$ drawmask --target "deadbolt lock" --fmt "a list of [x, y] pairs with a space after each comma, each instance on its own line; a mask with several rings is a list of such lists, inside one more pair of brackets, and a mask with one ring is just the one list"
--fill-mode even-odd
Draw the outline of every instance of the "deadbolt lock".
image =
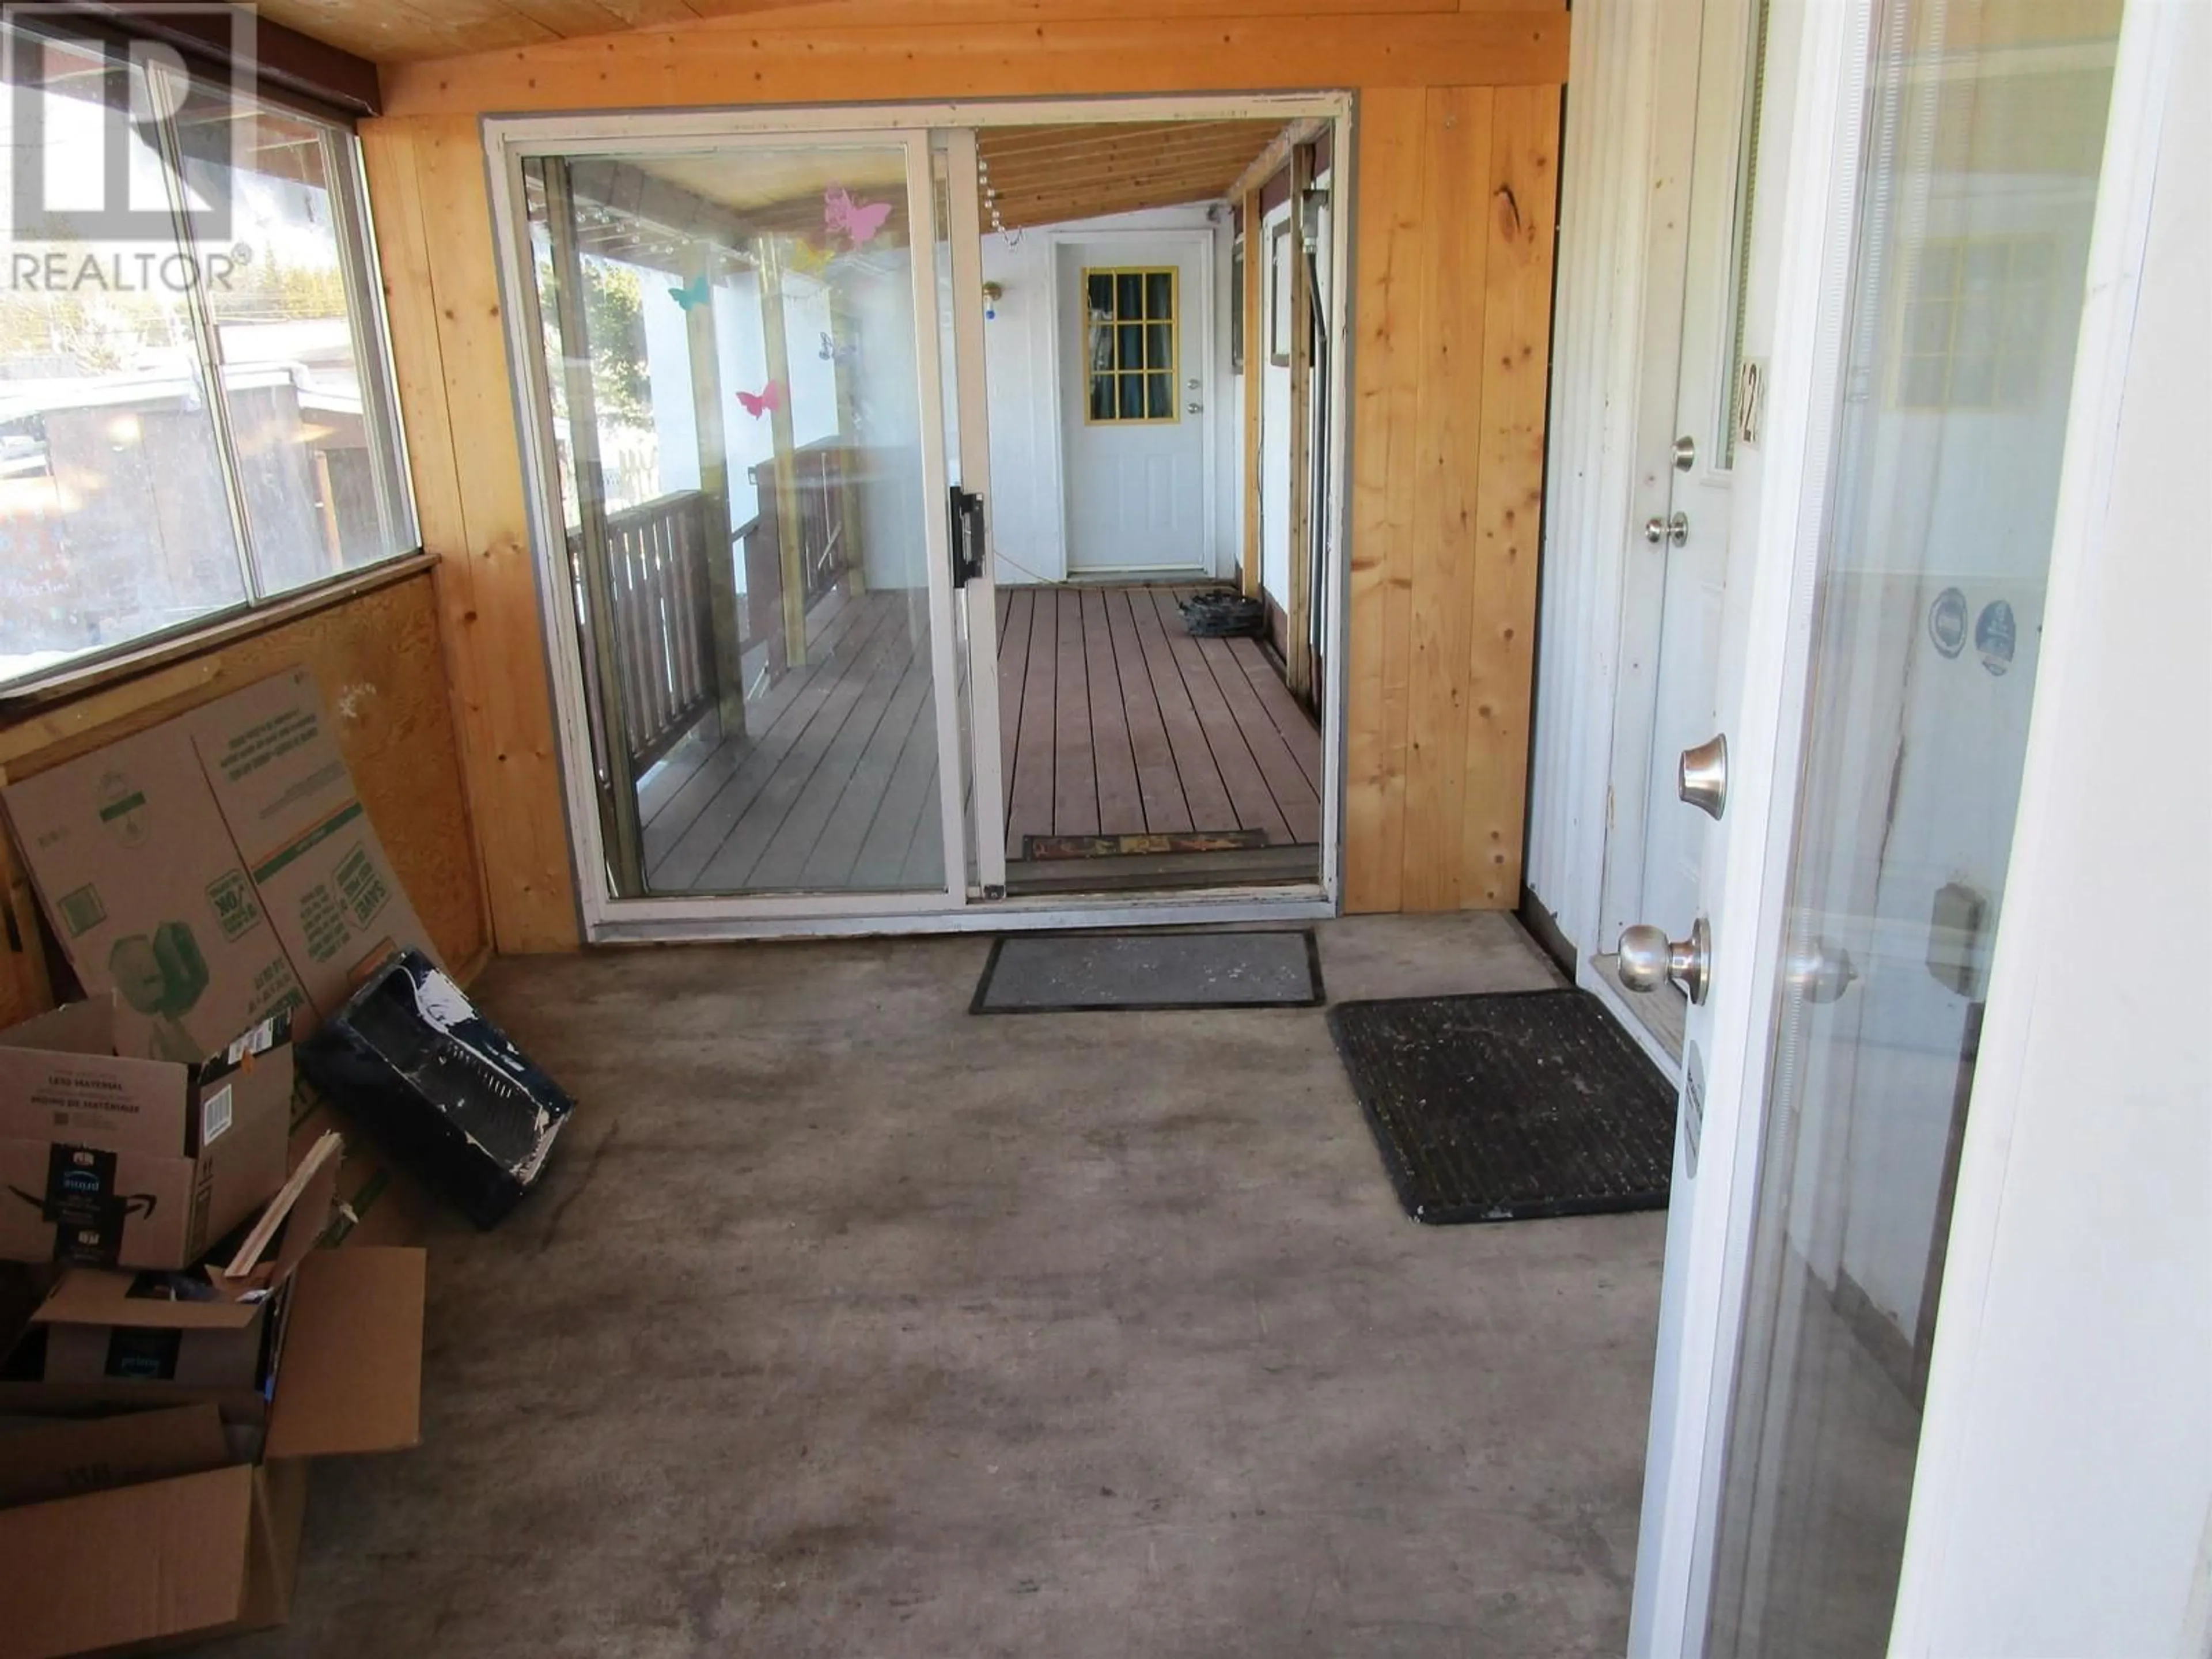
[[1723, 816], [1726, 803], [1728, 752], [1725, 736], [1717, 734], [1706, 742], [1682, 751], [1678, 764], [1678, 798], [1717, 820]]
[[1674, 441], [1671, 451], [1672, 464], [1677, 471], [1689, 472], [1695, 465], [1697, 447], [1694, 437], [1687, 434], [1677, 437]]

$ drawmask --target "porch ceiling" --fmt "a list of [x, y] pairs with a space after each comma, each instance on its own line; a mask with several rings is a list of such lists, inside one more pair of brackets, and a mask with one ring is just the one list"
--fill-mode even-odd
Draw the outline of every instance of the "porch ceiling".
[[1020, 126], [982, 129], [977, 142], [1002, 223], [1010, 229], [1139, 210], [1220, 199], [1282, 129], [1279, 121], [1228, 120]]

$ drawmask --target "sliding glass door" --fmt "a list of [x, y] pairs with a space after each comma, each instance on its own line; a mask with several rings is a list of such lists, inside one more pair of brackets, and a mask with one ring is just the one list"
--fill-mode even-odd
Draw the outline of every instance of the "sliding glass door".
[[942, 216], [974, 179], [949, 179], [925, 132], [746, 136], [653, 147], [630, 137], [512, 149], [507, 204], [528, 322], [524, 386], [534, 403], [541, 530], [560, 596], [554, 621], [592, 786], [588, 836], [611, 899], [752, 897], [785, 912], [963, 902], [975, 880], [961, 823], [977, 788], [963, 701], [947, 427], [957, 382]]

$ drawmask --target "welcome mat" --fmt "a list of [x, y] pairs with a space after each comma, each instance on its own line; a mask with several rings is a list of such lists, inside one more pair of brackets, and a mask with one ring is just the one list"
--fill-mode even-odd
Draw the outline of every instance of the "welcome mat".
[[1102, 935], [1030, 934], [998, 939], [970, 1004], [974, 1014], [1118, 1010], [1146, 1011], [1316, 1006], [1324, 1000], [1317, 947], [1311, 930]]
[[1497, 1221], [1663, 1207], [1668, 1200], [1676, 1092], [1593, 995], [1574, 988], [1533, 992], [1343, 1003], [1330, 1011], [1329, 1024], [1397, 1196], [1409, 1217], [1429, 1224]]
[[1134, 833], [1114, 835], [1028, 835], [1024, 837], [1023, 859], [1032, 861], [1224, 852], [1267, 848], [1268, 842], [1265, 830], [1239, 830], [1223, 831]]

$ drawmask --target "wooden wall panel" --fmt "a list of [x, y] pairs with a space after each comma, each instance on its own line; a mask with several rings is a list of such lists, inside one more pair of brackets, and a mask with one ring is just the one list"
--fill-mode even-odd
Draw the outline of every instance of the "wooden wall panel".
[[1352, 910], [1437, 909], [1517, 902], [1548, 334], [1559, 90], [1566, 64], [1567, 14], [1558, 7], [1505, 3], [1452, 9], [1249, 0], [1217, 7], [1144, 0], [1117, 7], [961, 0], [969, 24], [886, 0], [854, 0], [823, 27], [824, 8], [764, 5], [756, 15], [386, 67], [386, 116], [363, 128], [427, 542], [451, 573], [446, 614], [469, 779], [498, 948], [519, 951], [573, 945], [577, 930], [562, 807], [477, 124], [477, 112], [1326, 88], [1357, 90], [1344, 891]]
[[1478, 204], [1488, 236], [1484, 336], [1492, 344], [1484, 362], [1474, 543], [1474, 585], [1460, 858], [1462, 908], [1510, 908], [1519, 903], [1533, 710], [1534, 653], [1547, 430], [1549, 331], [1556, 240], [1560, 97], [1556, 88], [1517, 88], [1496, 93], [1489, 177]]
[[[488, 954], [489, 940], [441, 650], [439, 605], [432, 572], [423, 571], [277, 626], [0, 726], [0, 764], [11, 780], [29, 777], [100, 744], [161, 722], [281, 670], [305, 665], [314, 672], [337, 740], [400, 881], [440, 951], [456, 972], [468, 973]], [[0, 1027], [40, 1012], [49, 1000], [40, 963], [27, 957], [42, 945], [19, 911], [0, 981]], [[16, 881], [10, 850], [0, 849], [9, 883]]]
[[1284, 0], [1273, 15], [1231, 17], [1147, 16], [1142, 0], [1113, 20], [913, 23], [878, 27], [793, 27], [729, 18], [387, 67], [382, 78], [386, 115], [571, 109], [612, 106], [836, 103], [862, 100], [1081, 95], [1283, 88], [1557, 84], [1565, 78], [1568, 23], [1565, 10], [1516, 8], [1365, 16], [1304, 14]]
[[523, 476], [491, 230], [482, 141], [472, 115], [370, 121], [362, 135], [424, 547], [441, 558], [444, 630], [495, 939], [500, 951], [520, 952], [572, 948], [580, 939], [551, 704], [527, 529]]
[[1403, 908], [1411, 614], [1413, 581], [1419, 404], [1422, 381], [1431, 371], [1422, 337], [1422, 267], [1429, 239], [1426, 221], [1427, 95], [1418, 89], [1369, 94], [1362, 101], [1358, 136], [1350, 550], [1351, 587], [1347, 610], [1344, 880], [1346, 907], [1356, 911], [1395, 911]]

